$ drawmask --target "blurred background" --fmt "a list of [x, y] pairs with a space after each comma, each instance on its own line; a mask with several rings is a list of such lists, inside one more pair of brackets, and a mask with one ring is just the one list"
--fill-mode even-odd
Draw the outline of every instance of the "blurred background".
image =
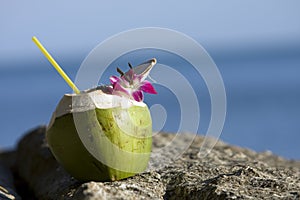
[[[155, 0], [146, 2], [138, 1], [89, 1], [78, 3], [71, 1], [61, 1], [55, 0], [47, 2], [29, 0], [24, 2], [23, 1], [0, 1], [0, 142], [0, 149], [12, 148], [24, 133], [39, 125], [48, 123], [52, 113], [63, 94], [73, 92], [58, 75], [32, 42], [31, 37], [36, 35], [44, 45], [70, 76], [73, 80], [81, 63], [92, 49], [101, 42], [110, 36], [129, 29], [144, 27], [162, 27], [177, 30], [191, 37], [201, 44], [210, 55], [218, 67], [223, 78], [227, 96], [227, 117], [221, 139], [228, 143], [253, 149], [257, 151], [270, 151], [281, 156], [291, 159], [300, 159], [300, 22], [300, 2], [296, 0], [285, 1], [273, 0], [261, 1], [257, 0], [199, 1], [180, 2]], [[205, 133], [210, 118], [209, 103], [209, 95], [203, 86], [197, 93], [202, 97], [201, 115], [202, 119], [198, 133]], [[156, 56], [167, 64], [170, 56], [161, 52], [151, 52], [149, 58]], [[164, 131], [175, 131], [176, 118], [164, 127]], [[132, 56], [130, 61], [135, 64], [144, 59], [142, 55], [136, 59]], [[117, 64], [126, 65], [128, 60], [120, 59]], [[152, 97], [145, 97], [149, 104], [154, 104]]]

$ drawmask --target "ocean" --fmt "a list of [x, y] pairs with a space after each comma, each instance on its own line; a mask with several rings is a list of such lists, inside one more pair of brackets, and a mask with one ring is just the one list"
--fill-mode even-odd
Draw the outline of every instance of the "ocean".
[[[227, 98], [227, 110], [225, 123], [220, 139], [231, 144], [252, 149], [256, 151], [269, 151], [289, 159], [300, 159], [300, 47], [289, 49], [270, 49], [266, 50], [254, 49], [228, 51], [211, 51], [210, 54], [217, 66], [223, 79]], [[71, 93], [70, 89], [54, 70], [44, 57], [40, 55], [26, 59], [10, 60], [0, 65], [0, 83], [1, 93], [0, 108], [1, 112], [0, 119], [1, 124], [0, 149], [11, 148], [15, 146], [24, 133], [37, 126], [48, 123], [53, 112], [58, 102], [65, 93]], [[119, 67], [125, 70], [128, 60], [134, 65], [147, 58], [157, 57], [158, 63], [162, 63], [180, 71], [186, 79], [193, 83], [192, 87], [198, 99], [201, 117], [197, 134], [206, 134], [211, 113], [210, 108], [211, 104], [209, 94], [201, 76], [194, 77], [195, 73], [184, 60], [175, 58], [164, 52], [157, 52], [149, 51], [142, 54], [129, 54], [115, 61], [103, 75], [99, 83], [108, 83], [108, 77], [115, 72], [115, 67]], [[177, 132], [181, 120], [193, 121], [193, 118], [180, 119], [180, 103], [172, 92], [156, 83], [156, 87], [159, 93], [157, 96], [145, 95], [145, 102], [150, 106], [159, 104], [165, 109], [157, 109], [167, 115], [165, 121], [154, 119], [154, 129], [169, 132]], [[78, 69], [84, 58], [84, 54], [75, 54], [71, 55], [60, 55], [57, 60], [74, 81]], [[181, 88], [181, 83], [167, 74], [163, 77], [173, 83], [175, 88]], [[182, 91], [183, 96], [188, 99], [189, 95]]]

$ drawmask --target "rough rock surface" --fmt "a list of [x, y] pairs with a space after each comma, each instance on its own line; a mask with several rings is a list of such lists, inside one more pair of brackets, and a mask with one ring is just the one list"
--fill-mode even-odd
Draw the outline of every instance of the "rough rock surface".
[[[45, 142], [45, 127], [40, 127], [25, 135], [18, 145], [17, 152], [15, 177], [24, 182], [17, 187], [18, 191], [24, 187], [31, 191], [27, 193], [23, 191], [21, 195], [25, 199], [107, 199], [300, 199], [300, 161], [289, 161], [267, 152], [259, 153], [246, 149], [218, 142], [212, 151], [203, 159], [199, 159], [199, 149], [204, 137], [196, 136], [192, 144], [178, 157], [174, 157], [174, 153], [181, 151], [180, 146], [185, 146], [185, 142], [190, 140], [191, 135], [183, 134], [176, 144], [170, 145], [163, 152], [153, 153], [150, 167], [146, 172], [124, 180], [112, 182], [80, 182], [71, 177], [55, 160]], [[175, 138], [174, 134], [159, 133], [153, 137], [153, 151], [159, 150]], [[1, 172], [0, 192], [3, 185], [2, 177], [6, 177]], [[3, 188], [13, 188], [11, 182]], [[6, 189], [6, 191], [14, 191]]]
[[0, 199], [20, 199], [20, 197], [17, 193], [14, 184], [14, 179], [12, 171], [10, 170], [15, 162], [15, 158], [16, 156], [15, 152], [14, 152], [9, 151], [0, 153]]

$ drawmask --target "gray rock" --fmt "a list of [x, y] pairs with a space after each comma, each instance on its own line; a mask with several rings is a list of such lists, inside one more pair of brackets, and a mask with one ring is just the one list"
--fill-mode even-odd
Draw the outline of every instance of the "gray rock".
[[[153, 153], [149, 167], [146, 172], [124, 180], [112, 182], [80, 182], [71, 177], [56, 161], [52, 155], [45, 141], [45, 127], [40, 127], [25, 136], [19, 143], [17, 151], [17, 161], [18, 171], [20, 175], [28, 184], [38, 199], [300, 199], [300, 161], [289, 161], [277, 156], [273, 155], [269, 152], [259, 153], [246, 149], [226, 144], [222, 142], [218, 142], [212, 151], [204, 158], [199, 158], [199, 149], [204, 138], [201, 136], [196, 136], [193, 142], [186, 150], [183, 148], [194, 136], [187, 134], [182, 134], [177, 141], [174, 134], [158, 133], [153, 139]], [[171, 141], [175, 141], [172, 145], [168, 145]], [[183, 154], [179, 153], [184, 150]], [[159, 150], [163, 147], [163, 151]]]
[[20, 199], [20, 196], [18, 195], [14, 186], [14, 178], [11, 170], [9, 169], [13, 167], [15, 160], [15, 153], [10, 151], [8, 152], [4, 152], [0, 153], [0, 199], [5, 199], [9, 200]]

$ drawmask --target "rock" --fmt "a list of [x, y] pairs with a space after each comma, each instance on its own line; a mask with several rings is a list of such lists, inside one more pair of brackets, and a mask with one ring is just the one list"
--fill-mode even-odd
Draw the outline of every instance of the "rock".
[[0, 199], [5, 199], [9, 200], [20, 199], [20, 196], [18, 195], [14, 186], [14, 178], [11, 170], [9, 169], [13, 167], [15, 160], [15, 152], [11, 151], [3, 153], [0, 153]]
[[[196, 136], [192, 144], [182, 153], [176, 158], [175, 154], [184, 150], [181, 146], [186, 146], [187, 142], [193, 137], [189, 134], [181, 134], [180, 140], [175, 140], [175, 134], [160, 133], [155, 135], [153, 139], [153, 153], [150, 166], [147, 171], [136, 176], [119, 181], [111, 182], [80, 182], [70, 176], [56, 161], [52, 155], [45, 141], [45, 127], [40, 127], [25, 135], [18, 145], [17, 154], [17, 159], [18, 173], [28, 184], [38, 199], [300, 199], [300, 161], [289, 161], [277, 156], [273, 155], [269, 152], [259, 153], [246, 149], [229, 145], [219, 141], [211, 152], [204, 158], [200, 159], [198, 152], [204, 137]], [[171, 141], [175, 141], [175, 144], [167, 145]], [[165, 146], [164, 151], [158, 151]]]

